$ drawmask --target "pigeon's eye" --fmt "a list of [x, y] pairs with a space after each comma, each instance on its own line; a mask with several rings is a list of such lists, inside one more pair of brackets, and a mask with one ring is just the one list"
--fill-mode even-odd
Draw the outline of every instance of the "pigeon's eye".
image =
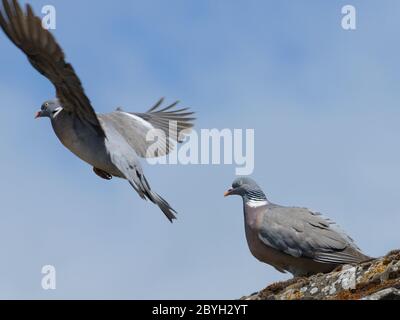
[[233, 183], [232, 187], [235, 188], [241, 187], [239, 186], [241, 185], [240, 181], [236, 181], [238, 182]]

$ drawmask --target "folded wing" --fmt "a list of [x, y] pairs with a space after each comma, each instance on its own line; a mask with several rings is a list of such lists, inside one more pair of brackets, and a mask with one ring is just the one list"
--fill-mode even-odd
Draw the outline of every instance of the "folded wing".
[[306, 257], [322, 263], [335, 263], [339, 264], [356, 263], [368, 259], [355, 244], [353, 240], [347, 235], [333, 222], [316, 213], [304, 208], [293, 208], [277, 206], [268, 210], [264, 217], [259, 235], [260, 240], [267, 245], [291, 255], [295, 257]]

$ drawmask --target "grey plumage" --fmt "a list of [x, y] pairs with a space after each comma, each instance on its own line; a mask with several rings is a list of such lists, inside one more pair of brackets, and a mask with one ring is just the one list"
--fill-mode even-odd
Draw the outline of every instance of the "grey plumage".
[[332, 221], [306, 208], [280, 206], [269, 202], [259, 186], [251, 178], [238, 178], [233, 184], [232, 188], [225, 194], [243, 196], [246, 236], [250, 250], [255, 257], [261, 261], [271, 265], [281, 272], [289, 271], [295, 276], [307, 276], [315, 273], [331, 271], [340, 265], [356, 263], [371, 259], [362, 253], [353, 240]]
[[[0, 26], [11, 41], [26, 54], [33, 67], [52, 82], [56, 90], [57, 99], [51, 100], [44, 103], [41, 110], [37, 113], [37, 117], [50, 117], [54, 131], [62, 144], [77, 156], [92, 166], [95, 173], [102, 178], [109, 180], [114, 176], [128, 180], [141, 198], [150, 200], [157, 205], [171, 222], [175, 217], [175, 210], [160, 196], [151, 189], [140, 164], [139, 157], [156, 157], [168, 154], [180, 140], [179, 136], [185, 133], [193, 127], [193, 113], [185, 109], [176, 110], [177, 102], [163, 109], [163, 98], [146, 113], [131, 113], [125, 112], [121, 109], [108, 114], [96, 114], [88, 98], [85, 93], [82, 85], [71, 64], [67, 63], [63, 51], [49, 31], [42, 28], [41, 19], [34, 14], [31, 6], [27, 4], [25, 13], [20, 7], [17, 0], [3, 0], [3, 9], [0, 9]], [[165, 138], [155, 143], [146, 141], [147, 134], [154, 129], [158, 129], [163, 132]], [[170, 132], [168, 125], [172, 122], [176, 124], [176, 130]], [[155, 145], [154, 152], [146, 152], [151, 145]]]

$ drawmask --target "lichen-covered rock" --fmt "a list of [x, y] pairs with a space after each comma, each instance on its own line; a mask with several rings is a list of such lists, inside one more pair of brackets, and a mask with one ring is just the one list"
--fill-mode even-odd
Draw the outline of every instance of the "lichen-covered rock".
[[246, 300], [307, 300], [311, 299], [328, 300], [400, 300], [400, 250], [390, 252], [387, 256], [356, 265], [346, 265], [339, 268], [328, 274], [320, 274], [314, 275], [308, 278], [295, 278], [285, 282], [274, 283], [258, 293], [242, 298]]

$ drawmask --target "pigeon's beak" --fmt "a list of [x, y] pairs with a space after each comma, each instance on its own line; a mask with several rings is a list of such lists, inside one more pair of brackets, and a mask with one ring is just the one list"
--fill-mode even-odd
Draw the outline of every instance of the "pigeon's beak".
[[38, 111], [35, 115], [35, 119], [37, 119], [41, 117], [42, 115], [41, 111]]
[[230, 189], [224, 193], [224, 197], [227, 197], [231, 195], [233, 190], [234, 189]]

